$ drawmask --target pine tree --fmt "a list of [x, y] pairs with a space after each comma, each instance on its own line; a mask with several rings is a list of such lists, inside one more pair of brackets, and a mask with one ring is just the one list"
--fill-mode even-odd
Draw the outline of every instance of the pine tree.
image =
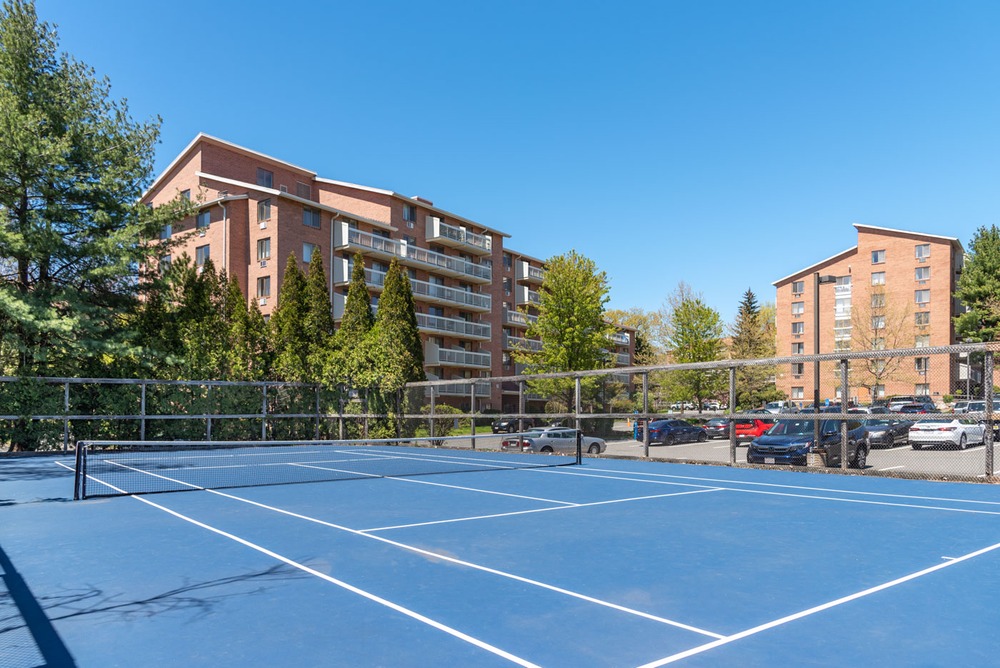
[[353, 266], [344, 310], [339, 327], [334, 338], [333, 352], [324, 368], [324, 383], [331, 387], [342, 382], [352, 387], [367, 386], [375, 382], [373, 356], [374, 344], [371, 334], [375, 324], [375, 318], [372, 312], [371, 299], [365, 277], [364, 257], [358, 253], [352, 258]]
[[[775, 356], [774, 340], [766, 318], [758, 304], [756, 296], [750, 288], [745, 293], [740, 304], [736, 320], [731, 329], [730, 357], [736, 359], [759, 359]], [[772, 380], [776, 371], [773, 366], [746, 366], [738, 368], [736, 376], [736, 406], [742, 409], [749, 409], [783, 397]]]
[[394, 259], [387, 273], [373, 332], [378, 356], [376, 367], [382, 388], [391, 392], [401, 389], [405, 383], [424, 380], [423, 355], [412, 292], [408, 277]]
[[306, 298], [306, 282], [293, 252], [288, 258], [280, 289], [278, 304], [272, 315], [270, 322], [273, 348], [275, 352], [274, 372], [278, 379], [288, 381], [307, 381], [310, 377], [308, 362], [309, 347], [308, 341], [304, 335], [304, 325], [307, 311]]
[[315, 381], [320, 377], [320, 373], [334, 349], [334, 324], [330, 299], [321, 253], [317, 252], [313, 253], [308, 269], [306, 281], [305, 303], [306, 307], [303, 328], [303, 334], [308, 342], [309, 350], [307, 357], [311, 376]]
[[957, 336], [963, 340], [980, 341], [1000, 341], [1000, 229], [995, 225], [988, 228], [980, 227], [970, 242], [968, 256], [958, 281], [955, 295], [968, 310], [954, 319]]

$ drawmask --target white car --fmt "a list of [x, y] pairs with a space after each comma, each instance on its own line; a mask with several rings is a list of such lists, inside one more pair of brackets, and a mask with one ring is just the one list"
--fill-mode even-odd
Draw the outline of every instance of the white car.
[[923, 419], [909, 427], [908, 438], [913, 450], [919, 450], [924, 447], [937, 446], [953, 447], [962, 450], [966, 449], [969, 445], [982, 444], [984, 440], [984, 425], [963, 416], [949, 417], [951, 416]]

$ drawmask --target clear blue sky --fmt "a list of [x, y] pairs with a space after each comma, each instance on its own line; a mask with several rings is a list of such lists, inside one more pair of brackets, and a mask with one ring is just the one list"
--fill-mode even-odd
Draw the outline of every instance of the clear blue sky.
[[201, 131], [314, 170], [318, 175], [427, 197], [444, 209], [510, 233], [513, 248], [543, 259], [576, 248], [609, 274], [612, 307], [656, 310], [683, 280], [729, 323], [747, 287], [763, 302], [774, 301], [772, 282], [856, 244], [855, 222], [956, 237], [967, 247], [977, 227], [998, 224], [1000, 214], [1000, 2], [971, 0], [757, 1], [562, 2], [394, 1], [274, 3], [254, 0], [151, 3], [117, 0], [37, 0], [40, 18], [58, 24], [62, 48], [110, 78], [114, 96], [127, 98], [134, 118], [163, 117], [157, 169], [163, 168]]

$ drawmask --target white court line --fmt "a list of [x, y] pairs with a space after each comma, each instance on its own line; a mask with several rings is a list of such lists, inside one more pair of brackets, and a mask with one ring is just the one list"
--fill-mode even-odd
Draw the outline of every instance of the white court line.
[[[447, 555], [420, 548], [383, 537], [354, 529], [258, 502], [217, 490], [207, 489], [181, 481], [177, 481], [154, 474], [150, 474], [159, 477], [222, 497], [227, 498], [278, 513], [374, 540], [418, 554], [517, 581], [639, 617], [714, 638], [722, 638], [722, 635], [679, 622], [640, 611], [535, 580], [455, 558]], [[138, 500], [163, 508], [139, 496], [132, 496]], [[122, 490], [102, 481], [98, 481], [121, 493], [126, 494]], [[224, 535], [228, 534], [204, 525], [209, 529]], [[136, 472], [149, 474], [148, 472], [133, 468]], [[182, 516], [168, 509], [162, 508], [173, 514]]]
[[752, 628], [658, 660], [645, 664], [639, 668], [654, 668], [678, 661], [762, 632], [812, 615], [893, 587], [990, 552], [1000, 548], [1000, 542], [993, 545], [931, 567], [864, 590]]
[[[131, 496], [136, 500], [163, 511], [182, 520], [231, 540], [360, 596], [432, 627], [526, 668], [541, 668], [536, 664], [512, 654], [442, 623], [425, 616], [410, 609], [311, 568], [301, 563], [235, 535], [199, 521], [140, 496]], [[122, 494], [127, 494], [123, 491], [108, 485]]]
[[879, 472], [891, 471], [892, 470], [904, 469], [905, 467], [904, 465], [901, 465], [897, 466], [889, 467], [878, 469]]

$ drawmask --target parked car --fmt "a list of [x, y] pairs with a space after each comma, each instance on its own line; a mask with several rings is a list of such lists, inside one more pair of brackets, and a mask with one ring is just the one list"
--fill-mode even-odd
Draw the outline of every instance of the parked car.
[[938, 446], [951, 447], [964, 450], [971, 444], [983, 444], [985, 428], [983, 424], [964, 416], [942, 416], [923, 419], [910, 426], [908, 434], [909, 442], [914, 450], [919, 450], [925, 447]]
[[877, 405], [871, 406], [857, 406], [849, 408], [847, 412], [850, 414], [889, 414], [890, 412], [885, 406]]
[[[766, 434], [751, 441], [747, 453], [747, 463], [807, 465], [809, 453], [822, 454], [827, 466], [839, 466], [841, 462], [841, 446], [840, 421], [827, 419], [820, 422], [820, 442], [815, 444], [815, 423], [811, 420], [778, 420]], [[865, 468], [869, 446], [865, 440], [865, 430], [861, 420], [847, 420], [847, 453], [849, 465], [855, 468]]]
[[954, 402], [952, 409], [953, 413], [959, 414], [968, 412], [968, 407], [971, 401], [965, 400], [959, 400]]
[[703, 410], [710, 411], [716, 411], [721, 410], [720, 402], [716, 401], [704, 401], [703, 404]]
[[914, 414], [939, 413], [940, 411], [932, 402], [928, 403], [910, 403], [899, 405], [895, 410], [895, 412], [903, 414]]
[[[535, 428], [521, 435], [502, 439], [500, 447], [502, 451], [573, 454], [576, 452], [578, 430], [558, 427]], [[583, 435], [582, 440], [582, 451], [591, 454], [600, 454], [606, 450], [606, 442], [602, 439]]]
[[764, 409], [766, 411], [773, 414], [786, 413], [796, 413], [800, 411], [794, 403], [787, 401], [773, 401], [765, 404]]
[[888, 409], [893, 412], [897, 412], [901, 406], [914, 403], [929, 404], [933, 405], [933, 401], [927, 395], [895, 395], [886, 400], [885, 404]]
[[703, 426], [709, 438], [713, 439], [718, 438], [729, 438], [730, 430], [730, 420], [726, 418], [712, 418]]
[[[493, 421], [491, 425], [492, 433], [496, 434], [501, 433], [514, 433], [519, 430], [518, 422], [518, 418], [510, 417], [500, 417]], [[522, 418], [520, 429], [525, 430], [532, 428], [534, 425], [534, 420], [530, 418]]]
[[774, 420], [766, 419], [741, 419], [734, 422], [734, 428], [737, 442], [749, 441], [762, 435], [770, 429], [775, 424]]
[[865, 438], [870, 448], [868, 449], [893, 447], [897, 445], [906, 445], [908, 441], [909, 428], [914, 424], [912, 420], [902, 419], [896, 416], [865, 420], [864, 425], [866, 432]]
[[708, 437], [707, 431], [703, 428], [681, 420], [672, 419], [650, 421], [649, 426], [649, 442], [670, 445], [681, 442], [691, 442], [695, 441], [702, 442], [707, 441]]
[[[986, 409], [986, 404], [985, 400], [973, 400], [968, 402], [966, 413], [984, 413]], [[996, 415], [1000, 410], [1000, 400], [994, 400], [993, 405], [994, 419], [1000, 419], [1000, 415]]]

